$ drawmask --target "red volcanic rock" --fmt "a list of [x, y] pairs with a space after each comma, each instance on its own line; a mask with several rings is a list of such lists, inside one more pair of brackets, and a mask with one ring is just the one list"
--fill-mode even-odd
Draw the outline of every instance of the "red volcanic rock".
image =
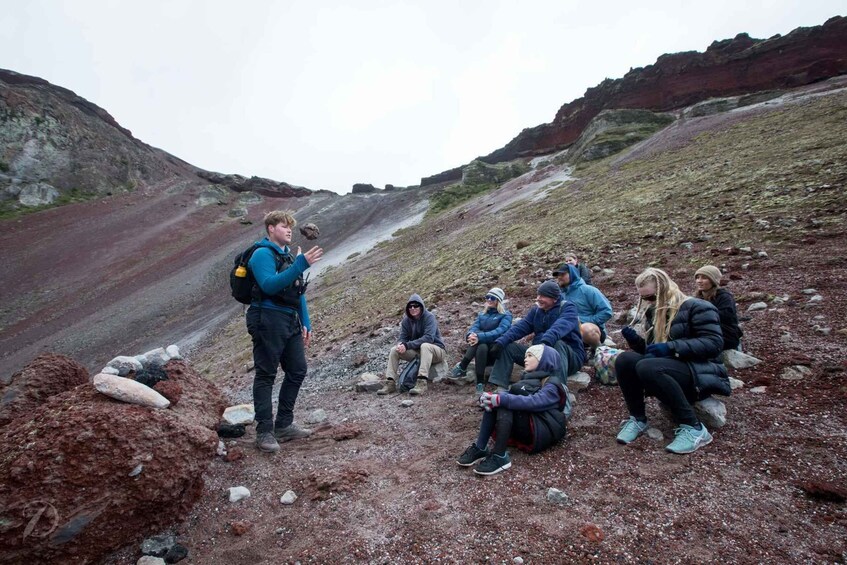
[[218, 439], [214, 429], [224, 406], [220, 393], [183, 362], [170, 362], [166, 367], [170, 378], [185, 390], [179, 404], [169, 409], [155, 410], [113, 400], [97, 392], [93, 386], [79, 386], [54, 396], [33, 410], [28, 419], [18, 418], [0, 430], [0, 521], [0, 563], [94, 562], [111, 551], [164, 528], [185, 513], [202, 493], [203, 473], [216, 454]]
[[[569, 146], [577, 139], [592, 119], [605, 109], [643, 109], [660, 112], [682, 108], [710, 98], [731, 96], [773, 89], [792, 88], [847, 73], [847, 18], [835, 16], [820, 26], [796, 29], [785, 36], [775, 36], [766, 40], [754, 39], [743, 33], [732, 39], [713, 42], [703, 54], [695, 51], [661, 55], [653, 65], [630, 70], [622, 79], [608, 79], [586, 91], [584, 96], [561, 107], [552, 122], [525, 129], [505, 146], [479, 159], [487, 163], [505, 162], [520, 157], [549, 153]], [[421, 186], [462, 179], [462, 171], [460, 167], [421, 179]]]
[[0, 427], [15, 419], [30, 416], [33, 411], [50, 397], [88, 382], [89, 377], [88, 372], [81, 364], [70, 358], [62, 355], [45, 353], [39, 356], [31, 362], [21, 371], [13, 375], [10, 384], [0, 387]]
[[604, 533], [599, 527], [594, 524], [589, 523], [581, 528], [580, 532], [584, 537], [590, 541], [600, 543], [604, 538]]
[[176, 405], [182, 397], [182, 388], [178, 383], [168, 380], [156, 382], [153, 388], [168, 400], [171, 402], [171, 405]]
[[241, 536], [248, 532], [252, 527], [250, 523], [246, 521], [235, 521], [231, 523], [231, 530], [233, 534], [237, 536]]

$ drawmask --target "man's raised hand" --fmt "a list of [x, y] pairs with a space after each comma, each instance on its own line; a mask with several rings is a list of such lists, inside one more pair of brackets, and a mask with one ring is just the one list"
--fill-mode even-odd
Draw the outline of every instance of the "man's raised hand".
[[323, 249], [317, 246], [314, 246], [305, 253], [304, 256], [310, 266], [321, 259], [323, 254]]

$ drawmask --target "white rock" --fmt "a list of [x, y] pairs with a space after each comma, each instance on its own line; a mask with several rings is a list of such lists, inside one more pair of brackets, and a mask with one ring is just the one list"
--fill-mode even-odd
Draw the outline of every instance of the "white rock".
[[753, 393], [757, 394], [761, 394], [766, 392], [767, 388], [766, 386], [760, 386], [749, 389], [752, 394]]
[[317, 409], [306, 415], [305, 422], [309, 424], [318, 424], [323, 422], [327, 420], [327, 415], [324, 409]]
[[817, 294], [817, 290], [813, 288], [807, 288], [802, 290], [802, 293], [806, 295], [813, 295]]
[[748, 263], [743, 263], [741, 266], [742, 270], [748, 270], [750, 266], [750, 264]]
[[160, 347], [149, 351], [143, 354], [147, 359], [147, 363], [144, 364], [146, 365], [151, 363], [155, 365], [163, 365], [170, 360], [170, 356], [166, 353], [165, 349]]
[[220, 456], [226, 456], [227, 454], [227, 450], [225, 445], [224, 442], [219, 440], [217, 450], [217, 455]]
[[744, 386], [744, 382], [739, 379], [733, 377], [729, 377], [730, 386], [732, 390], [735, 390], [739, 388], [743, 388]]
[[414, 401], [408, 399], [406, 400], [401, 401], [400, 406], [402, 407], [406, 407], [406, 408], [410, 407], [414, 405]]
[[768, 256], [768, 255], [765, 251], [761, 251], [757, 253], [757, 257], [760, 258], [767, 258]]
[[748, 312], [752, 312], [756, 311], [765, 310], [767, 309], [767, 304], [764, 302], [757, 302], [750, 305], [747, 310]]
[[818, 327], [816, 328], [815, 329], [816, 333], [823, 335], [829, 335], [832, 331], [830, 327]]
[[611, 268], [605, 268], [601, 270], [602, 274], [606, 276], [610, 276], [615, 274], [615, 270]]
[[140, 363], [141, 363], [142, 367], [146, 366], [148, 364], [148, 360], [146, 356], [143, 354], [138, 354], [140, 355], [135, 355], [134, 358]]
[[135, 357], [123, 356], [118, 356], [109, 361], [106, 365], [116, 369], [119, 371], [119, 375], [123, 376], [127, 374], [131, 371], [140, 371], [143, 367], [142, 363], [138, 361]]
[[586, 389], [590, 385], [591, 379], [590, 375], [584, 372], [577, 372], [577, 373], [568, 377], [567, 382], [568, 389], [574, 391], [581, 391]]
[[695, 403], [694, 408], [700, 420], [709, 428], [722, 428], [726, 423], [726, 407], [723, 402], [711, 397]]
[[290, 505], [294, 503], [298, 497], [292, 490], [287, 490], [281, 498], [280, 502], [285, 505]]
[[546, 497], [549, 502], [559, 504], [566, 503], [570, 500], [567, 494], [560, 490], [552, 487], [549, 487], [547, 492]]
[[684, 242], [681, 244], [681, 248], [682, 247], [689, 251], [693, 249], [694, 245], [692, 242]]
[[761, 360], [757, 358], [737, 350], [726, 350], [722, 352], [721, 357], [725, 365], [730, 368], [737, 369], [744, 369], [749, 368], [761, 363]]
[[651, 426], [644, 433], [651, 439], [657, 441], [662, 441], [664, 438], [664, 434], [660, 430], [656, 428]]
[[740, 246], [739, 251], [746, 253], [748, 253], [752, 252], [752, 248], [750, 247], [741, 247]]
[[99, 372], [102, 373], [115, 375], [119, 375], [119, 370], [115, 368], [110, 366], [106, 366]]
[[788, 331], [780, 336], [780, 342], [784, 343], [788, 343], [793, 339], [791, 334]]
[[133, 477], [134, 477], [140, 474], [143, 470], [143, 464], [140, 463], [134, 467], [128, 474], [128, 476]]
[[96, 390], [110, 397], [124, 402], [157, 408], [166, 408], [170, 405], [170, 401], [153, 389], [136, 381], [122, 377], [103, 373], [99, 373], [93, 377], [92, 382]]
[[253, 422], [255, 418], [255, 412], [253, 404], [241, 404], [227, 407], [223, 414], [223, 419], [228, 423], [233, 425], [242, 424], [249, 424]]
[[150, 556], [143, 556], [137, 561], [136, 565], [165, 565], [166, 561], [162, 558]]
[[813, 296], [809, 299], [810, 304], [811, 303], [819, 303], [823, 301], [824, 299], [825, 298], [821, 295], [817, 294]]
[[524, 562], [523, 558], [519, 556], [517, 556], [513, 558], [513, 563], [515, 563], [517, 565], [522, 565]]
[[237, 502], [243, 499], [250, 497], [251, 495], [250, 491], [245, 487], [240, 486], [229, 488], [229, 502]]
[[181, 359], [183, 358], [181, 354], [178, 345], [172, 344], [167, 347], [165, 351], [168, 356], [172, 359]]
[[781, 379], [794, 381], [801, 380], [805, 377], [811, 374], [812, 370], [808, 367], [800, 365], [793, 366], [784, 368], [780, 376]]

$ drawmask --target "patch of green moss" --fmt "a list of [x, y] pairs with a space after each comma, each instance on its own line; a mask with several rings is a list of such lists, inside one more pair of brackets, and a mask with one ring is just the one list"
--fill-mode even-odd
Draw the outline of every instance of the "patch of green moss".
[[436, 214], [444, 210], [451, 208], [476, 196], [489, 191], [500, 185], [491, 183], [479, 184], [464, 184], [460, 183], [446, 187], [440, 192], [432, 196], [430, 202], [430, 207], [427, 213], [428, 216]]

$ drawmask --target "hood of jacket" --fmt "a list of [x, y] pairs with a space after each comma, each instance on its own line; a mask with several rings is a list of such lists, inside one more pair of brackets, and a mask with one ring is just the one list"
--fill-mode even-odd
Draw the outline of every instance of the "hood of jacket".
[[413, 318], [409, 312], [409, 304], [415, 302], [420, 303], [422, 306], [421, 317], [427, 310], [426, 305], [421, 296], [415, 293], [410, 296], [407, 302], [405, 309], [405, 313], [408, 318]]
[[543, 345], [544, 350], [543, 351], [542, 356], [536, 369], [534, 370], [537, 372], [543, 372], [549, 374], [557, 374], [561, 367], [561, 356], [555, 349], [547, 345]]
[[568, 268], [569, 276], [570, 281], [568, 285], [562, 289], [565, 293], [572, 290], [577, 288], [586, 284], [579, 274], [579, 270], [576, 266], [568, 264]]
[[282, 254], [290, 253], [288, 246], [282, 247], [273, 242], [266, 237], [261, 240], [256, 242], [256, 245], [260, 247], [265, 247], [273, 249]]

